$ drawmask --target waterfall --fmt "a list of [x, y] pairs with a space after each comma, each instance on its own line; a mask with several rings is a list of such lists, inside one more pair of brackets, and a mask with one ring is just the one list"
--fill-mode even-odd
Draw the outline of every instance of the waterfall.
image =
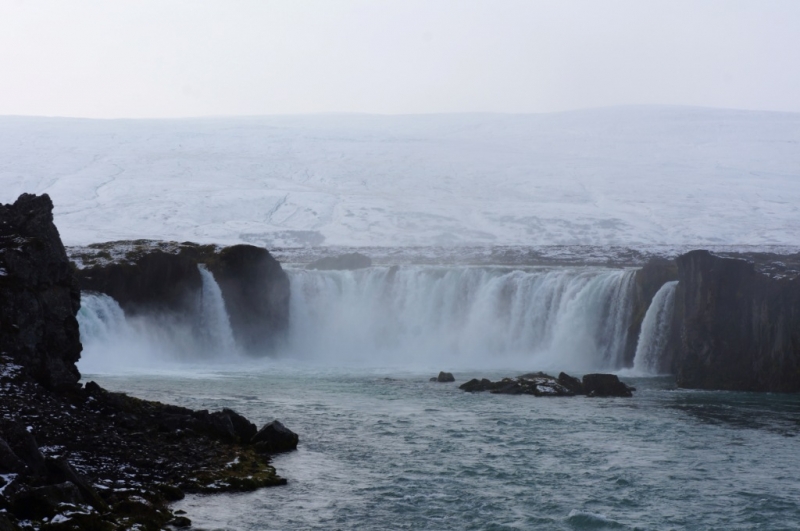
[[[593, 268], [542, 268], [406, 266], [402, 267], [375, 267], [354, 271], [324, 271], [288, 270], [291, 286], [289, 331], [278, 355], [286, 359], [334, 364], [451, 368], [507, 368], [578, 371], [615, 370], [622, 368], [632, 309], [634, 271]], [[113, 299], [103, 294], [83, 293], [79, 321], [85, 350], [80, 368], [107, 365], [146, 367], [160, 361], [231, 360], [238, 352], [222, 293], [210, 271], [199, 265], [202, 283], [192, 315], [146, 314], [127, 316]]]
[[222, 354], [232, 353], [237, 349], [221, 290], [213, 276], [204, 264], [199, 264], [198, 268], [202, 278], [202, 285], [199, 312], [199, 332], [210, 349]]
[[78, 320], [83, 348], [79, 368], [86, 372], [104, 372], [110, 370], [147, 368], [164, 362], [225, 360], [233, 358], [238, 353], [221, 291], [213, 276], [204, 266], [199, 265], [203, 287], [197, 295], [196, 310], [189, 315], [181, 315], [157, 313], [127, 316], [118, 303], [111, 297], [102, 293], [82, 292]]
[[79, 324], [81, 342], [85, 345], [90, 345], [100, 342], [107, 342], [128, 333], [128, 326], [124, 312], [117, 302], [111, 297], [102, 293], [84, 292], [81, 295], [81, 306], [77, 317]]
[[437, 363], [449, 366], [496, 366], [503, 364], [558, 370], [611, 370], [621, 368], [631, 313], [632, 271], [588, 269], [519, 269], [483, 267], [449, 267], [409, 266], [403, 268], [378, 267], [354, 271], [289, 271], [291, 285], [289, 355], [338, 362], [425, 364]]
[[79, 323], [80, 339], [83, 346], [79, 367], [82, 372], [102, 372], [115, 369], [121, 365], [128, 367], [139, 366], [150, 357], [152, 350], [151, 346], [145, 346], [141, 336], [128, 320], [127, 316], [116, 300], [106, 294], [83, 291], [81, 295], [81, 305], [77, 317]]
[[663, 371], [660, 366], [669, 335], [672, 318], [677, 281], [671, 281], [663, 285], [655, 295], [644, 317], [634, 359], [633, 371], [639, 374], [656, 375]]

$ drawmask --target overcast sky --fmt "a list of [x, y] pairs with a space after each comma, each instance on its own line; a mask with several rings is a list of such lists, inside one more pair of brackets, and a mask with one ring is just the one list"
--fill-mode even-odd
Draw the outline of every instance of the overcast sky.
[[464, 112], [540, 112], [628, 104], [672, 104], [800, 112], [800, 0], [627, 0], [479, 1], [457, 0], [316, 0], [167, 0], [0, 0], [0, 114], [99, 117], [157, 117], [335, 112], [400, 113]]

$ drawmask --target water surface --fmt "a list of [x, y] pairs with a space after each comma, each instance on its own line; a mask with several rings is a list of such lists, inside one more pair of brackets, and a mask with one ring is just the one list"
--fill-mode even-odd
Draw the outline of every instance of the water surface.
[[289, 485], [243, 494], [188, 497], [174, 507], [186, 510], [197, 528], [242, 530], [325, 529], [517, 530], [522, 529], [796, 529], [800, 520], [800, 483], [795, 472], [800, 449], [800, 396], [675, 390], [670, 379], [654, 378], [628, 380], [639, 388], [632, 399], [548, 398], [463, 393], [456, 385], [474, 376], [500, 377], [514, 372], [457, 373], [457, 384], [428, 383], [429, 372], [403, 372], [396, 369], [322, 368], [306, 365], [266, 365], [216, 366], [146, 374], [84, 376], [110, 389], [198, 409], [232, 407], [260, 425], [276, 417], [301, 436], [298, 451], [275, 457], [274, 464]]

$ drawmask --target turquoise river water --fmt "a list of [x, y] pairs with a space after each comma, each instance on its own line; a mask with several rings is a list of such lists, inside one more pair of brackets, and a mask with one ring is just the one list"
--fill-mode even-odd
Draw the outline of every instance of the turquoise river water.
[[567, 530], [586, 529], [775, 530], [800, 528], [800, 481], [797, 474], [800, 446], [800, 396], [676, 390], [669, 378], [623, 378], [639, 388], [632, 399], [548, 398], [464, 393], [456, 385], [474, 376], [515, 376], [513, 370], [456, 374], [457, 384], [430, 383], [431, 372], [372, 368], [323, 368], [312, 365], [264, 363], [160, 371], [148, 374], [84, 374], [110, 389], [198, 409], [234, 408], [260, 425], [276, 417], [301, 436], [298, 451], [275, 457], [274, 464], [288, 485], [244, 494], [188, 497], [174, 506], [187, 512], [197, 529], [266, 530], [382, 530], [386, 529], [441, 530]]

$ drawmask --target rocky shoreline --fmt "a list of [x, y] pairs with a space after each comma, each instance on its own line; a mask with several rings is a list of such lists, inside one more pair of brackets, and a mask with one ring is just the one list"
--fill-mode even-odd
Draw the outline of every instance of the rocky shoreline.
[[185, 493], [205, 493], [245, 491], [286, 483], [269, 463], [271, 453], [296, 448], [298, 437], [281, 438], [273, 435], [275, 424], [268, 425], [259, 433], [247, 419], [230, 410], [211, 413], [158, 403], [106, 391], [93, 382], [67, 390], [49, 390], [25, 374], [22, 367], [5, 358], [0, 361], [0, 486], [0, 529], [131, 529], [159, 530], [168, 525], [183, 527], [190, 525], [189, 519], [170, 510], [169, 503], [182, 498]]
[[[286, 483], [270, 464], [270, 455], [297, 447], [298, 436], [275, 420], [260, 429], [233, 410], [224, 409], [218, 412], [196, 411], [106, 391], [92, 381], [82, 385], [76, 364], [82, 351], [76, 317], [80, 304], [80, 287], [54, 224], [50, 197], [24, 194], [13, 205], [0, 205], [0, 531], [19, 529], [46, 530], [102, 530], [131, 529], [152, 530], [192, 525], [185, 515], [172, 513], [168, 504], [183, 497], [185, 492], [200, 493], [247, 491]], [[232, 252], [214, 262], [221, 268], [246, 276], [248, 265], [240, 255], [249, 253], [248, 249]], [[150, 268], [138, 267], [143, 276], [159, 277]]]

